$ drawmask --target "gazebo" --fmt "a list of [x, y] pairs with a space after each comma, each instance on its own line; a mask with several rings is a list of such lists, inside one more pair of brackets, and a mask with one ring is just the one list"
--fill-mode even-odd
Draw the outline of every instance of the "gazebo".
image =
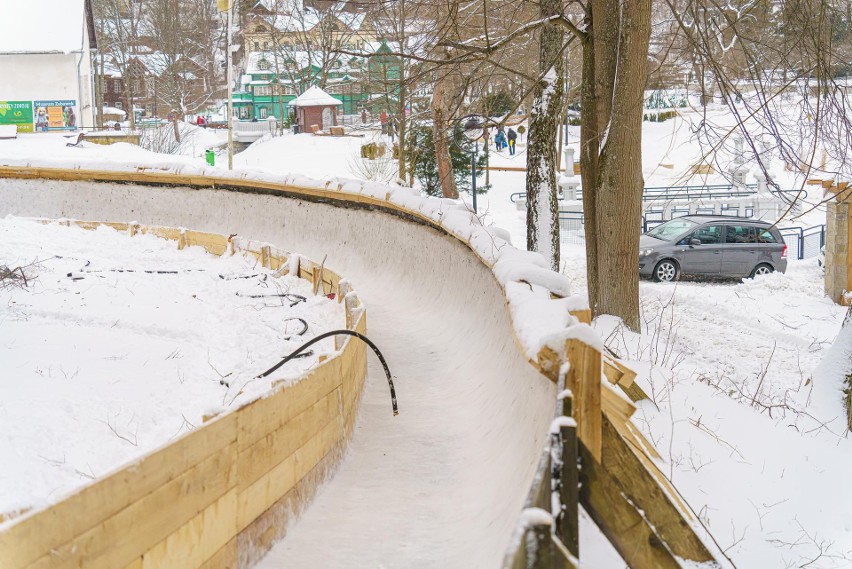
[[319, 130], [324, 130], [336, 125], [336, 106], [343, 105], [341, 101], [335, 98], [316, 86], [312, 86], [297, 98], [290, 102], [289, 106], [294, 107], [296, 112], [296, 121], [300, 132], [313, 132], [312, 126], [317, 125]]

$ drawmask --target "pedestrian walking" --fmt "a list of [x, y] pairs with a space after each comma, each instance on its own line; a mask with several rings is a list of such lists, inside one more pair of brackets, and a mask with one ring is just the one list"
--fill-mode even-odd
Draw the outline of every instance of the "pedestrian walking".
[[495, 136], [494, 140], [495, 142], [496, 150], [499, 151], [506, 146], [505, 133], [500, 129]]
[[515, 155], [515, 147], [516, 145], [517, 133], [510, 127], [507, 134], [509, 151], [510, 155]]

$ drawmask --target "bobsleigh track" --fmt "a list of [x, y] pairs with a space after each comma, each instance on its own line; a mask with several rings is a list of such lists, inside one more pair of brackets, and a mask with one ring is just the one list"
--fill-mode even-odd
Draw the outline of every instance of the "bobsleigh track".
[[269, 567], [498, 567], [528, 490], [553, 411], [555, 388], [529, 365], [516, 347], [503, 294], [493, 275], [466, 247], [428, 227], [379, 212], [263, 195], [131, 185], [3, 180], [0, 213], [38, 217], [131, 221], [250, 236], [317, 260], [328, 254], [327, 265], [354, 283], [368, 311], [368, 336], [382, 349], [394, 375], [401, 412], [396, 418], [391, 415], [386, 382], [379, 362], [372, 357], [359, 421], [349, 453], [338, 472], [271, 555]]
[[[266, 569], [292, 567], [470, 568], [502, 566], [538, 468], [554, 415], [558, 387], [531, 364], [518, 338], [505, 293], [492, 268], [468, 245], [438, 224], [352, 195], [329, 200], [326, 194], [293, 191], [211, 184], [201, 176], [174, 178], [113, 173], [108, 177], [76, 173], [68, 179], [48, 179], [33, 171], [0, 175], [0, 215], [130, 222], [244, 236], [320, 261], [353, 284], [367, 311], [367, 335], [382, 350], [393, 374], [401, 414], [392, 416], [384, 371], [376, 358], [368, 355], [368, 373], [356, 427], [345, 456], [304, 511], [294, 512], [284, 534], [258, 566]], [[655, 526], [669, 550], [684, 558], [676, 543], [689, 541], [673, 535], [688, 523], [651, 521], [657, 510], [646, 506], [649, 530], [635, 538], [654, 560], [661, 540], [648, 538]], [[624, 528], [633, 528], [644, 523], [623, 515]], [[634, 509], [628, 490], [615, 490]], [[604, 456], [607, 451], [608, 422], [604, 420]], [[593, 495], [588, 501], [602, 505]]]

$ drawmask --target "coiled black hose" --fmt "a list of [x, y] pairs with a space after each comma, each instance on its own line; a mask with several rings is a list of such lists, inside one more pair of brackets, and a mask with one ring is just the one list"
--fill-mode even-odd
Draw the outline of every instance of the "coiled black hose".
[[338, 335], [347, 335], [355, 337], [366, 343], [374, 352], [382, 365], [388, 381], [390, 390], [393, 412], [394, 417], [399, 414], [396, 395], [394, 386], [389, 368], [382, 354], [376, 345], [365, 336], [357, 332], [343, 329], [331, 331], [319, 335], [310, 340], [285, 357], [278, 363], [266, 371], [255, 377], [260, 378], [266, 377], [277, 370], [289, 361], [295, 358], [304, 350], [310, 346], [326, 338]]

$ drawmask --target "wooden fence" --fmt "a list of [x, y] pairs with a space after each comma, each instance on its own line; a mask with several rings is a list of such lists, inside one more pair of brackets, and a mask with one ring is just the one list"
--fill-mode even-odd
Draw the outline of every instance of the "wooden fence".
[[[220, 415], [206, 418], [204, 424], [165, 446], [91, 484], [51, 507], [24, 515], [0, 533], [0, 569], [44, 568], [163, 569], [208, 569], [250, 567], [286, 530], [288, 519], [308, 505], [320, 483], [332, 473], [351, 435], [366, 374], [366, 346], [347, 337], [338, 344], [341, 350], [291, 386], [273, 381], [267, 396]], [[176, 240], [180, 248], [198, 244], [215, 255], [242, 250], [258, 258], [267, 268], [289, 267], [287, 255], [267, 244], [200, 232], [114, 223], [105, 224], [130, 234], [149, 233]], [[366, 316], [355, 293], [336, 274], [306, 259], [299, 259], [298, 273], [328, 294], [335, 293], [341, 302], [345, 297], [347, 328], [366, 334]], [[94, 228], [102, 223], [80, 222], [81, 227]]]

